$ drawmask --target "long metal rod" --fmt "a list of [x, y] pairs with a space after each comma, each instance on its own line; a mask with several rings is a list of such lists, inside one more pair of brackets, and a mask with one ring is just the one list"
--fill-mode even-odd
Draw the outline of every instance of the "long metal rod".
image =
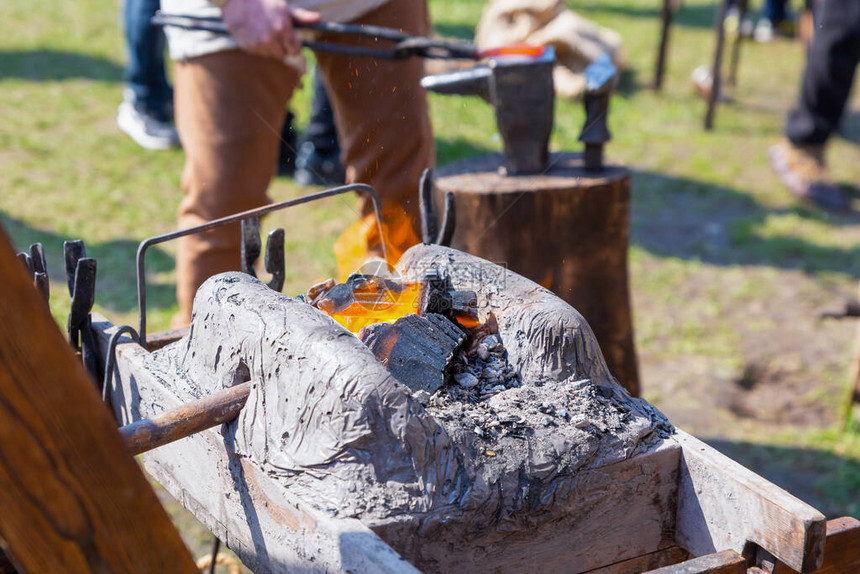
[[740, 60], [741, 43], [743, 42], [742, 26], [747, 14], [748, 0], [738, 0], [737, 4], [739, 13], [739, 20], [737, 33], [733, 39], [732, 50], [728, 79], [726, 84], [734, 88], [737, 84], [737, 77]]
[[664, 0], [661, 12], [661, 34], [653, 83], [653, 89], [658, 91], [662, 89], [665, 70], [665, 64], [668, 50], [669, 38], [673, 20], [674, 12], [673, 0]]
[[[322, 21], [323, 22], [305, 23], [293, 20], [293, 28], [335, 34], [366, 37], [374, 39], [380, 39], [397, 42], [409, 39], [411, 35], [398, 29], [371, 25], [348, 24]], [[163, 25], [191, 29], [206, 30], [217, 33], [229, 34], [229, 30], [223, 20], [217, 16], [206, 17], [193, 15], [164, 13], [159, 11], [152, 17], [151, 22], [156, 25]]]
[[[400, 59], [412, 56], [420, 56], [425, 58], [456, 59], [481, 59], [486, 54], [467, 42], [434, 40], [429, 38], [415, 37], [399, 29], [367, 25], [344, 24], [328, 22], [320, 22], [309, 24], [294, 22], [295, 27], [305, 30], [310, 30], [333, 36], [352, 36], [392, 43], [390, 48], [375, 48], [302, 38], [301, 45], [313, 50], [379, 59]], [[150, 19], [153, 25], [207, 31], [215, 34], [230, 35], [228, 26], [218, 17], [201, 17], [183, 14], [167, 14], [159, 12]]]
[[244, 406], [254, 382], [245, 382], [209, 395], [176, 408], [168, 410], [157, 417], [142, 419], [118, 429], [125, 443], [134, 456], [181, 439], [232, 420], [236, 417]]
[[704, 123], [705, 130], [709, 131], [713, 129], [713, 124], [715, 111], [722, 88], [722, 66], [725, 38], [725, 18], [727, 13], [730, 0], [722, 0], [718, 13], [716, 27], [717, 34], [713, 67], [712, 70], [712, 85], [711, 92], [708, 99], [707, 108]]
[[137, 286], [139, 321], [138, 335], [141, 346], [146, 347], [146, 293], [145, 260], [146, 252], [150, 247], [186, 236], [211, 230], [226, 225], [238, 222], [251, 217], [259, 217], [280, 210], [334, 196], [352, 192], [364, 192], [370, 196], [377, 221], [383, 258], [387, 259], [387, 253], [382, 225], [382, 213], [380, 196], [374, 188], [365, 184], [351, 184], [309, 194], [296, 198], [250, 210], [211, 221], [203, 224], [148, 238], [139, 243], [136, 259]]

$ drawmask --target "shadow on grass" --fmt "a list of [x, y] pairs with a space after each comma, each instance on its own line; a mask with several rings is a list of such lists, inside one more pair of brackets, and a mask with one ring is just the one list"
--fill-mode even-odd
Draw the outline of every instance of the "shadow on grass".
[[[86, 244], [87, 256], [97, 259], [96, 303], [111, 311], [126, 312], [137, 310], [136, 271], [135, 259], [138, 242], [129, 238], [98, 243], [91, 242]], [[25, 251], [33, 243], [43, 243], [47, 262], [52, 293], [67, 292], [62, 242], [79, 237], [65, 237], [51, 231], [45, 231], [19, 221], [0, 211], [0, 224], [6, 231], [17, 251]], [[151, 280], [147, 282], [147, 306], [149, 310], [171, 308], [175, 303], [175, 284], [156, 283]], [[150, 248], [147, 253], [146, 268], [148, 275], [173, 271], [175, 263], [172, 256], [157, 248]]]
[[61, 80], [84, 78], [107, 82], [118, 82], [122, 80], [123, 68], [112, 60], [80, 53], [45, 49], [24, 51], [0, 51], [0, 80], [15, 78], [34, 81]]
[[830, 452], [811, 448], [795, 448], [763, 445], [746, 442], [735, 442], [718, 439], [703, 439], [711, 446], [824, 513], [828, 519], [844, 516], [860, 516], [860, 460], [848, 457], [841, 457]]
[[[860, 213], [832, 214], [798, 204], [790, 208], [778, 209], [763, 205], [744, 191], [682, 178], [674, 178], [651, 172], [639, 171], [634, 173], [631, 221], [631, 242], [656, 255], [701, 261], [713, 265], [759, 265], [814, 273], [828, 271], [846, 274], [854, 278], [860, 278], [860, 261], [856, 246], [838, 247], [813, 243], [801, 237], [764, 231], [770, 217], [790, 215], [798, 219], [825, 223], [832, 226], [860, 224]], [[780, 185], [774, 177], [774, 186]]]

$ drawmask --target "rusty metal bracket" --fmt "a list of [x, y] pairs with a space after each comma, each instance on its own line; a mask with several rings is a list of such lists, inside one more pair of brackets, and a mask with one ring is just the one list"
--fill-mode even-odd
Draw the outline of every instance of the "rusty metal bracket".
[[[377, 191], [371, 186], [364, 184], [351, 184], [309, 194], [299, 197], [242, 212], [195, 226], [148, 238], [139, 243], [136, 260], [139, 328], [138, 329], [140, 344], [146, 348], [146, 294], [145, 259], [148, 249], [156, 245], [194, 234], [198, 234], [227, 225], [238, 223], [251, 218], [258, 218], [273, 212], [327, 198], [352, 192], [365, 193], [371, 198], [379, 232], [383, 237], [381, 200]], [[273, 245], [270, 252], [267, 247], [267, 256], [266, 269], [274, 276], [269, 286], [282, 285], [284, 275], [279, 268], [279, 257], [277, 245]], [[384, 241], [382, 242], [383, 258], [388, 259]], [[243, 256], [243, 265], [247, 259]], [[273, 234], [268, 239], [272, 242]]]

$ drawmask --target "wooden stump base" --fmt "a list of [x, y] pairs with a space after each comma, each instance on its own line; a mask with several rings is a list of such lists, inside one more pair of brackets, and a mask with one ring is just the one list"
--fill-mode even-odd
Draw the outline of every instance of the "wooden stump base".
[[537, 282], [569, 303], [585, 317], [593, 329], [611, 372], [630, 393], [637, 397], [640, 387], [634, 344], [628, 281], [627, 256], [629, 238], [630, 172], [624, 168], [610, 165], [598, 174], [585, 172], [581, 153], [558, 153], [551, 156], [549, 169], [543, 174], [524, 176], [502, 176], [499, 171], [503, 159], [499, 154], [467, 159], [438, 169], [434, 192], [434, 203], [440, 207], [445, 193], [450, 191], [455, 195], [457, 224], [451, 246], [502, 265]]

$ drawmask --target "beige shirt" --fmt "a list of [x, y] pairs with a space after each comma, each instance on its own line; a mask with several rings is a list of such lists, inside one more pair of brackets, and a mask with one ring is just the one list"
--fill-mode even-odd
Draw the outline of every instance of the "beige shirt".
[[[231, 37], [202, 31], [186, 30], [168, 27], [166, 29], [171, 57], [176, 60], [182, 60], [220, 51], [237, 49], [238, 45]], [[383, 5], [388, 0], [290, 0], [291, 5], [320, 12], [323, 21], [338, 22], [349, 22]], [[220, 9], [213, 6], [206, 0], [161, 0], [161, 10], [166, 14], [179, 14], [205, 17], [220, 16]]]

